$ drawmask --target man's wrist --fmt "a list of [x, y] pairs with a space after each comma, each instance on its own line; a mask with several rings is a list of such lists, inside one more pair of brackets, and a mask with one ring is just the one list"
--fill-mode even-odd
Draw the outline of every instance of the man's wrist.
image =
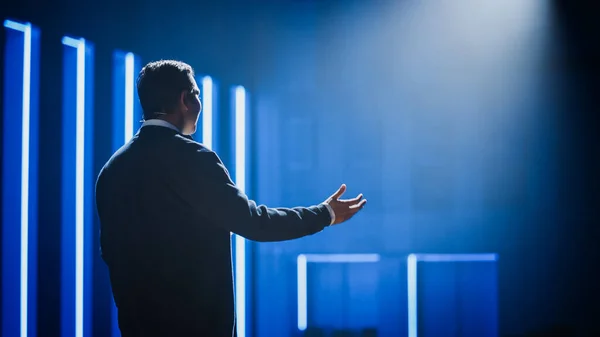
[[329, 213], [330, 217], [331, 220], [329, 225], [333, 225], [335, 222], [335, 213], [332, 208], [328, 203], [323, 203], [324, 207], [325, 206]]

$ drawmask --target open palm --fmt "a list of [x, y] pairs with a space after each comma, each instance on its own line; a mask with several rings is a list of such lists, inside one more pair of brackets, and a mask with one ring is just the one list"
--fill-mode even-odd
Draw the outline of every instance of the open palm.
[[343, 200], [339, 198], [345, 193], [346, 189], [346, 185], [342, 184], [340, 188], [331, 196], [325, 201], [332, 209], [335, 215], [335, 220], [332, 225], [338, 224], [346, 221], [353, 217], [357, 213], [363, 208], [367, 201], [366, 199], [363, 199], [363, 194], [361, 193], [355, 198]]

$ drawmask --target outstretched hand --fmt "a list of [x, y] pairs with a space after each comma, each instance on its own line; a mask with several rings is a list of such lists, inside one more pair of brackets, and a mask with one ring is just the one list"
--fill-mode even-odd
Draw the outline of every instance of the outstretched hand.
[[343, 200], [339, 199], [344, 193], [346, 190], [346, 185], [342, 184], [340, 188], [330, 197], [324, 202], [329, 204], [334, 212], [335, 216], [335, 221], [332, 225], [338, 224], [347, 221], [363, 208], [367, 200], [362, 198], [364, 197], [362, 193], [356, 197], [351, 199], [347, 199]]

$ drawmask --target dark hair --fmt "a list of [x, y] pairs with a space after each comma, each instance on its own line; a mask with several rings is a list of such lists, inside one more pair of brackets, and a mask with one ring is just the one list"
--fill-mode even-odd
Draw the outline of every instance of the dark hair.
[[175, 107], [182, 91], [190, 90], [194, 89], [191, 79], [195, 75], [191, 66], [183, 62], [172, 60], [161, 60], [159, 61], [151, 62], [144, 66], [140, 72], [137, 79], [137, 87], [140, 103], [146, 120], [158, 117], [156, 112], [161, 112], [166, 113]]

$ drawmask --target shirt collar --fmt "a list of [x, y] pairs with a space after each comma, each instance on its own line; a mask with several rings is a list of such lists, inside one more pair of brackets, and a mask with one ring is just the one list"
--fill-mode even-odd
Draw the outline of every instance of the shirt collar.
[[166, 127], [171, 129], [179, 133], [181, 133], [181, 131], [176, 127], [172, 124], [164, 120], [158, 119], [152, 119], [144, 121], [141, 127], [148, 126], [157, 126]]

